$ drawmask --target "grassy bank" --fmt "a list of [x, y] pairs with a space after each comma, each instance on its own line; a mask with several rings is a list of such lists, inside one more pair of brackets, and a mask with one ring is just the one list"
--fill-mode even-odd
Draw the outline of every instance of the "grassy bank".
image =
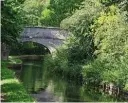
[[15, 64], [13, 65], [18, 64], [22, 64], [22, 60], [19, 59], [15, 56], [9, 56], [8, 60], [4, 60], [0, 61], [2, 62], [2, 65], [12, 65]]
[[34, 102], [34, 100], [25, 90], [22, 84], [22, 82], [21, 84], [15, 76], [15, 72], [11, 70], [10, 70], [6, 67], [6, 63], [2, 61], [1, 72], [1, 91], [4, 96], [4, 101], [7, 102]]

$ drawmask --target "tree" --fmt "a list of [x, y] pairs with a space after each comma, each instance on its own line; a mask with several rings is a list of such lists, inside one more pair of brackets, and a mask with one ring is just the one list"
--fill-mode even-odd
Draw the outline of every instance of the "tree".
[[[60, 26], [60, 22], [67, 17], [71, 15], [72, 15], [72, 14], [75, 10], [79, 8], [79, 5], [81, 5], [81, 2], [85, 0], [50, 0], [50, 3], [45, 12], [46, 13], [42, 13], [41, 18], [42, 25], [53, 26]], [[46, 14], [47, 16], [44, 15]]]
[[24, 24], [28, 26], [37, 26], [41, 25], [40, 20], [41, 12], [45, 9], [43, 8], [47, 8], [44, 6], [48, 5], [48, 2], [44, 0], [26, 0], [23, 5], [23, 9], [25, 17], [25, 23]]
[[7, 45], [11, 45], [16, 42], [18, 36], [22, 29], [23, 18], [22, 11], [22, 6], [21, 4], [25, 1], [23, 0], [6, 0], [5, 2], [4, 0], [1, 10], [1, 16], [2, 14], [1, 21], [1, 30], [2, 28], [1, 37], [1, 41], [7, 44]]
[[[82, 72], [82, 74], [80, 70], [82, 69], [79, 69], [80, 74], [81, 73], [85, 80], [93, 80], [99, 82], [103, 81], [107, 82], [111, 82], [113, 81], [118, 85], [125, 86], [125, 88], [127, 88], [128, 82], [128, 74], [125, 72], [128, 71], [128, 21], [127, 23], [128, 17], [127, 13], [128, 1], [126, 0], [85, 0], [85, 1], [81, 7], [78, 7], [81, 9], [76, 10], [73, 14], [65, 19], [61, 22], [61, 27], [70, 31], [70, 38], [66, 44], [66, 50], [64, 47], [62, 50], [58, 50], [58, 51], [54, 60], [55, 62], [52, 64], [56, 64], [55, 71], [62, 69], [62, 73], [65, 70], [67, 74], [71, 74], [73, 71], [77, 72], [77, 68], [74, 68], [78, 65], [76, 64], [81, 64], [83, 65]], [[73, 70], [72, 68], [69, 72], [69, 67], [70, 69], [73, 64]], [[61, 66], [64, 64], [64, 67]], [[68, 65], [68, 70], [67, 68]]]
[[[22, 9], [22, 5], [24, 2], [24, 0], [6, 0], [2, 2], [1, 13], [2, 16], [1, 17], [1, 41], [4, 46], [11, 46], [15, 44], [16, 44], [17, 40], [22, 29], [22, 25], [24, 18], [23, 20]], [[5, 53], [8, 47], [4, 47], [6, 48]]]

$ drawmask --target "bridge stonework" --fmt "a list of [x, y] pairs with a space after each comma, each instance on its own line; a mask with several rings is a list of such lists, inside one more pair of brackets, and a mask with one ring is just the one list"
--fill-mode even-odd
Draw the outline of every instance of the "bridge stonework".
[[55, 51], [57, 47], [61, 46], [68, 37], [68, 35], [67, 31], [61, 29], [56, 27], [46, 27], [48, 28], [42, 27], [27, 27], [23, 29], [25, 30], [20, 34], [20, 41], [23, 42], [31, 41], [34, 42], [41, 44], [48, 48], [51, 53]]

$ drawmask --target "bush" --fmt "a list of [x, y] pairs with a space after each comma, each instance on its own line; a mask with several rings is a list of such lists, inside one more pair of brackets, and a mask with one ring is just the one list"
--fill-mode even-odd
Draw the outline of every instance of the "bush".
[[89, 64], [84, 66], [83, 69], [83, 73], [82, 71], [84, 78], [84, 80], [91, 80], [89, 81], [94, 80], [92, 81], [96, 80], [101, 82], [105, 81], [103, 82], [115, 82], [115, 84], [121, 87], [123, 87], [127, 84], [128, 78], [127, 80], [128, 76], [128, 73], [127, 75], [128, 69], [128, 64], [127, 66], [128, 62], [126, 58], [125, 58], [122, 60], [115, 60], [114, 58], [110, 58], [107, 60], [104, 59], [103, 61], [101, 58], [99, 59], [94, 60], [94, 62], [92, 62]]
[[67, 56], [67, 54], [66, 49], [64, 53], [63, 50], [64, 49], [60, 49], [60, 50], [56, 52], [53, 56], [49, 55], [46, 55], [44, 59], [44, 67], [49, 74], [60, 74], [61, 76], [68, 77], [74, 77], [72, 78], [80, 77], [81, 75], [81, 69], [82, 69], [81, 65], [77, 64], [74, 64], [69, 62]]

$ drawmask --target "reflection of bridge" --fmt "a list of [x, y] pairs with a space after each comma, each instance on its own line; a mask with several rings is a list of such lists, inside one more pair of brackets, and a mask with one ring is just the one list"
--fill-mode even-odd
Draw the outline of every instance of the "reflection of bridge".
[[51, 27], [46, 28], [42, 27], [26, 27], [23, 32], [22, 32], [20, 36], [21, 38], [21, 42], [25, 42], [30, 41], [38, 43], [43, 45], [49, 49], [51, 53], [56, 50], [57, 47], [63, 44], [63, 42], [68, 36], [67, 32], [59, 28]]

